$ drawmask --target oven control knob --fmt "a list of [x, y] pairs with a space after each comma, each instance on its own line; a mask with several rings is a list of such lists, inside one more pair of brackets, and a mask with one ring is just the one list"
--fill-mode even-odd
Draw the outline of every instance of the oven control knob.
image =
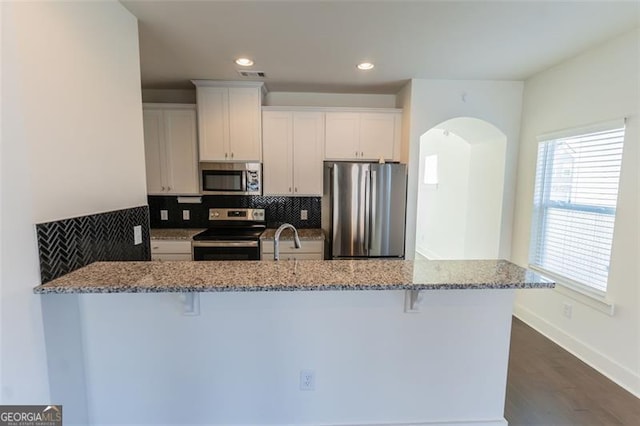
[[219, 217], [220, 213], [219, 215], [219, 212], [214, 212], [213, 215], [215, 217]]

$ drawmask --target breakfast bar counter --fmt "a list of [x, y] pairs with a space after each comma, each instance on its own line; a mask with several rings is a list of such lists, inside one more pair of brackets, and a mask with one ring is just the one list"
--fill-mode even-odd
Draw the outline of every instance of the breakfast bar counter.
[[[504, 409], [512, 310], [517, 290], [553, 288], [554, 283], [537, 274], [504, 260], [304, 260], [296, 261], [184, 261], [96, 262], [33, 289], [41, 304], [49, 362], [63, 366], [50, 373], [51, 398], [65, 405], [65, 416], [75, 424], [90, 424], [83, 405], [76, 403], [89, 394], [89, 406], [105, 420], [103, 424], [121, 424], [123, 412], [136, 424], [165, 424], [176, 408], [190, 416], [176, 421], [182, 424], [202, 424], [199, 407], [214, 407], [206, 424], [292, 424], [454, 424], [460, 426], [505, 426]], [[298, 417], [294, 407], [310, 406], [318, 416]], [[313, 389], [305, 388], [301, 376], [312, 375]], [[262, 405], [244, 411], [247, 401], [265, 401]], [[269, 417], [276, 406], [279, 417]], [[350, 423], [337, 422], [352, 415]]]
[[416, 260], [336, 260], [332, 261], [284, 261], [278, 262], [244, 261], [193, 262], [187, 261], [121, 262], [97, 262], [35, 288], [34, 293], [137, 293], [192, 292], [301, 291], [384, 290], [442, 290], [547, 288], [554, 287], [554, 283], [535, 273], [504, 260], [442, 260], [438, 261]]

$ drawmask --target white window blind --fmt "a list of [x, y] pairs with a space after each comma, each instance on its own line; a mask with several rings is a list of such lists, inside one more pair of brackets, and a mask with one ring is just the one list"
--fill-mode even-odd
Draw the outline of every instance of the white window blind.
[[559, 136], [542, 137], [538, 147], [538, 155], [534, 196], [534, 214], [532, 224], [531, 266], [564, 279], [567, 283], [582, 286], [597, 293], [606, 292], [614, 225], [624, 136], [624, 122], [620, 121], [596, 130], [567, 132]]

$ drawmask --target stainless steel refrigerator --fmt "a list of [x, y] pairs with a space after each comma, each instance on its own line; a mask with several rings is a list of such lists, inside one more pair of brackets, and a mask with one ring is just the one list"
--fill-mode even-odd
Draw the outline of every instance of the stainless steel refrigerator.
[[323, 202], [323, 208], [328, 205], [323, 216], [330, 217], [329, 231], [331, 252], [328, 257], [337, 258], [390, 257], [404, 258], [405, 232], [406, 188], [407, 180], [406, 165], [393, 163], [378, 164], [374, 163], [328, 162], [325, 166], [325, 192]]

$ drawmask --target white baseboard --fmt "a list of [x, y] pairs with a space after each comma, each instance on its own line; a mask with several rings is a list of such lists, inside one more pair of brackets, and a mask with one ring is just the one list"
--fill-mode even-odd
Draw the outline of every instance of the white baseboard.
[[629, 392], [640, 399], [640, 374], [631, 370], [615, 361], [588, 345], [578, 340], [545, 319], [539, 316], [530, 310], [520, 305], [516, 304], [514, 307], [514, 315], [518, 318], [555, 343]]
[[434, 252], [429, 250], [424, 247], [420, 246], [419, 246], [417, 247], [416, 248], [416, 252], [426, 258], [430, 260], [439, 260], [443, 257]]

